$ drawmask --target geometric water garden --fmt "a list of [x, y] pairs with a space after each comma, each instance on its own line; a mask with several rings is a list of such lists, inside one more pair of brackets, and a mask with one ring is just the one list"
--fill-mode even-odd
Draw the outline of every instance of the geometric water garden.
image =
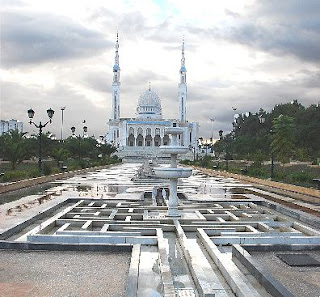
[[[168, 181], [149, 176], [150, 168], [136, 164], [122, 164], [110, 168], [60, 181], [50, 192], [53, 198], [46, 208], [43, 204], [40, 212], [34, 210], [32, 216], [15, 224], [2, 231], [1, 248], [38, 250], [81, 250], [114, 252], [124, 250], [131, 253], [130, 269], [127, 276], [125, 296], [294, 296], [311, 296], [320, 290], [319, 286], [314, 282], [303, 291], [291, 284], [293, 278], [300, 277], [302, 273], [282, 262], [278, 254], [308, 254], [319, 260], [320, 233], [319, 228], [319, 219], [315, 216], [282, 206], [265, 198], [273, 193], [262, 193], [248, 184], [242, 184], [231, 178], [227, 179], [220, 176], [211, 177], [195, 170], [190, 178], [181, 180], [178, 185], [179, 217], [168, 217]], [[319, 275], [319, 267], [306, 267], [303, 273], [311, 278]], [[273, 271], [273, 265], [281, 266], [283, 278], [277, 276]], [[271, 258], [264, 262], [262, 258], [271, 254]]]

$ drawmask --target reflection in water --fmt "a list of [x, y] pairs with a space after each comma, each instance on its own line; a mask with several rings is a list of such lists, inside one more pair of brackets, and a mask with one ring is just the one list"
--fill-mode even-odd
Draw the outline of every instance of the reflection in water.
[[123, 193], [124, 193], [129, 186], [123, 185], [108, 185], [108, 192]]
[[91, 186], [85, 185], [80, 185], [76, 187], [76, 190], [79, 191], [89, 191], [91, 188]]

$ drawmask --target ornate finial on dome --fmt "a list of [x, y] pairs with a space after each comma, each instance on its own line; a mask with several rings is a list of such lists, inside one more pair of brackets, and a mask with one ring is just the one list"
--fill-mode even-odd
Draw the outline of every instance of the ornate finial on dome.
[[148, 90], [151, 91], [151, 82], [149, 80], [149, 86]]

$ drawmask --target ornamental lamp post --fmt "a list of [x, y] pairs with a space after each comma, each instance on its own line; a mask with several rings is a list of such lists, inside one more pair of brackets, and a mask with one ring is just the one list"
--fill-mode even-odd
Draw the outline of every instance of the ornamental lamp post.
[[[81, 162], [81, 137], [80, 133], [77, 137], [75, 134], [76, 129], [73, 125], [71, 128], [72, 136], [76, 138], [78, 138], [79, 148], [79, 165]], [[84, 139], [86, 134], [87, 135], [88, 128], [89, 127], [85, 126], [83, 128], [83, 137]]]
[[[274, 153], [272, 147], [271, 148], [271, 159], [270, 176], [271, 181], [274, 177]], [[260, 124], [264, 124], [266, 119], [265, 114], [261, 114], [259, 115], [258, 116], [259, 122]], [[268, 132], [272, 135], [270, 136], [273, 137], [274, 131], [272, 129]]]
[[212, 124], [211, 127], [211, 139], [213, 139], [213, 131], [214, 123], [215, 119], [214, 118], [210, 118], [211, 124]]
[[33, 118], [35, 113], [33, 109], [32, 108], [27, 111], [28, 115], [30, 121], [29, 122], [30, 126], [32, 124], [37, 128], [39, 129], [39, 156], [38, 161], [39, 173], [42, 175], [42, 134], [42, 130], [49, 122], [51, 125], [52, 121], [52, 118], [54, 114], [54, 109], [53, 111], [50, 107], [47, 111], [47, 114], [49, 118], [49, 120], [44, 124], [41, 123], [41, 120], [37, 125], [33, 120]]
[[66, 108], [66, 106], [63, 106], [59, 109], [61, 109], [61, 138], [60, 136], [61, 140], [62, 142], [63, 140], [63, 131], [64, 117], [64, 111]]
[[[274, 177], [274, 152], [271, 146], [271, 159], [270, 176], [271, 181]], [[264, 124], [266, 119], [265, 116], [265, 114], [262, 114], [258, 115], [259, 122], [260, 124]], [[268, 132], [272, 135], [270, 136], [273, 137], [274, 131], [272, 129]]]

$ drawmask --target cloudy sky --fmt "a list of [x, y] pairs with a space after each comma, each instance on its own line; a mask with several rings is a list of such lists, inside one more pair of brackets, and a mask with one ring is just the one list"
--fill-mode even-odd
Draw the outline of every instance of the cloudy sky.
[[70, 126], [82, 129], [82, 120], [86, 120], [90, 134], [101, 135], [107, 131], [107, 122], [110, 116], [112, 71], [114, 60], [114, 42], [119, 31], [121, 79], [121, 117], [134, 117], [138, 97], [147, 89], [150, 80], [153, 89], [161, 98], [164, 118], [176, 118], [178, 114], [178, 88], [181, 53], [181, 42], [184, 34], [185, 40], [188, 92], [187, 112], [189, 121], [199, 121], [201, 136], [210, 137], [212, 126], [209, 118], [214, 118], [213, 127], [215, 138], [219, 130], [230, 131], [234, 113], [231, 107], [236, 107], [239, 112], [256, 111], [261, 107], [268, 111], [277, 103], [285, 103], [296, 99], [306, 106], [319, 103], [320, 99], [320, 0], [310, 0], [160, 0], [1, 0], [1, 90], [0, 119], [14, 118], [24, 121], [26, 131], [34, 131], [27, 123], [27, 111], [31, 106], [36, 112], [35, 121], [46, 120], [46, 109], [50, 107], [56, 111], [52, 125], [45, 129], [56, 133], [60, 138], [61, 120], [61, 106], [67, 106], [65, 111], [64, 136], [70, 135]]

